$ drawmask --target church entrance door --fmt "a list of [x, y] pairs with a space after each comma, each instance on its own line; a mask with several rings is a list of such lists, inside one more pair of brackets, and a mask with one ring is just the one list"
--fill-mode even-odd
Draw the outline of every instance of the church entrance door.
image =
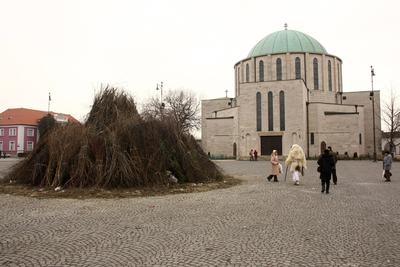
[[278, 154], [278, 155], [282, 155], [282, 136], [262, 136], [260, 137], [261, 149], [261, 155], [270, 155], [274, 149], [277, 150]]

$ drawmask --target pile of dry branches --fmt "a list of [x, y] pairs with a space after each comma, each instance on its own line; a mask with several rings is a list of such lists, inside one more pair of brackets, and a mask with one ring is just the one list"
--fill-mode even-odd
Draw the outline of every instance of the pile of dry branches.
[[137, 110], [133, 98], [123, 92], [109, 86], [97, 95], [85, 124], [69, 124], [55, 127], [40, 138], [39, 142], [31, 154], [13, 169], [7, 178], [20, 182], [39, 186], [90, 187], [94, 186], [111, 188], [120, 187], [133, 187], [163, 185], [168, 184], [168, 170], [181, 182], [203, 182], [221, 179], [221, 174], [215, 164], [211, 162], [192, 136], [180, 131], [170, 118], [159, 119], [142, 119]]

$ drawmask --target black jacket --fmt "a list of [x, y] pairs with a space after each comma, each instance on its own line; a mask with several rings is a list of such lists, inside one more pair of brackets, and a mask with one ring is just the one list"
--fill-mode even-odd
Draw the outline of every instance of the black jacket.
[[320, 178], [330, 179], [331, 178], [332, 170], [335, 164], [333, 157], [331, 155], [324, 153], [319, 157], [318, 162], [317, 162], [320, 167]]

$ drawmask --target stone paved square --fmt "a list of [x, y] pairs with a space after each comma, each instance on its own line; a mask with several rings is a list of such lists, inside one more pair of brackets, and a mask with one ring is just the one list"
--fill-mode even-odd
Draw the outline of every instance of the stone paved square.
[[338, 161], [338, 185], [332, 186], [330, 195], [322, 194], [315, 161], [308, 161], [308, 169], [299, 186], [293, 186], [289, 175], [285, 183], [281, 174], [279, 183], [266, 182], [265, 178], [270, 170], [270, 162], [226, 161], [217, 161], [226, 173], [239, 177], [244, 181], [241, 185], [219, 190], [197, 193], [141, 198], [113, 199], [40, 199], [0, 194], [0, 266], [400, 266], [400, 163], [394, 162], [392, 171], [394, 182], [384, 183], [381, 178], [382, 162], [358, 161]]

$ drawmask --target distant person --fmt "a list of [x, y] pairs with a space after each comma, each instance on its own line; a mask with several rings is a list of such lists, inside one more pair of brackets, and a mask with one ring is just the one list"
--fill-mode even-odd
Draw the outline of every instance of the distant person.
[[277, 150], [273, 150], [271, 156], [270, 163], [271, 161], [271, 173], [267, 178], [268, 181], [271, 181], [272, 178], [274, 178], [273, 182], [278, 182], [278, 178], [277, 177], [279, 174], [279, 160], [277, 152]]
[[391, 181], [390, 177], [392, 176], [392, 173], [390, 172], [392, 164], [392, 155], [387, 151], [385, 151], [383, 162], [384, 178], [386, 179], [385, 182], [389, 182]]
[[295, 185], [299, 185], [299, 183], [301, 175], [301, 169], [299, 165], [297, 165], [292, 173], [292, 177], [294, 184]]
[[319, 158], [317, 162], [319, 166], [318, 171], [320, 172], [320, 176], [322, 188], [321, 193], [327, 192], [325, 193], [329, 195], [330, 181], [332, 174], [332, 169], [334, 166], [334, 160], [332, 156], [330, 154], [328, 149], [327, 148], [324, 152]]
[[253, 153], [254, 155], [254, 160], [257, 161], [258, 155], [258, 153], [256, 149], [255, 148]]
[[336, 168], [337, 158], [337, 154], [333, 151], [331, 146], [328, 146], [329, 153], [332, 157], [334, 161], [334, 165], [332, 169], [332, 176], [333, 182], [336, 186], [337, 182], [337, 177]]
[[253, 161], [254, 159], [254, 153], [252, 148], [249, 153], [250, 161]]

